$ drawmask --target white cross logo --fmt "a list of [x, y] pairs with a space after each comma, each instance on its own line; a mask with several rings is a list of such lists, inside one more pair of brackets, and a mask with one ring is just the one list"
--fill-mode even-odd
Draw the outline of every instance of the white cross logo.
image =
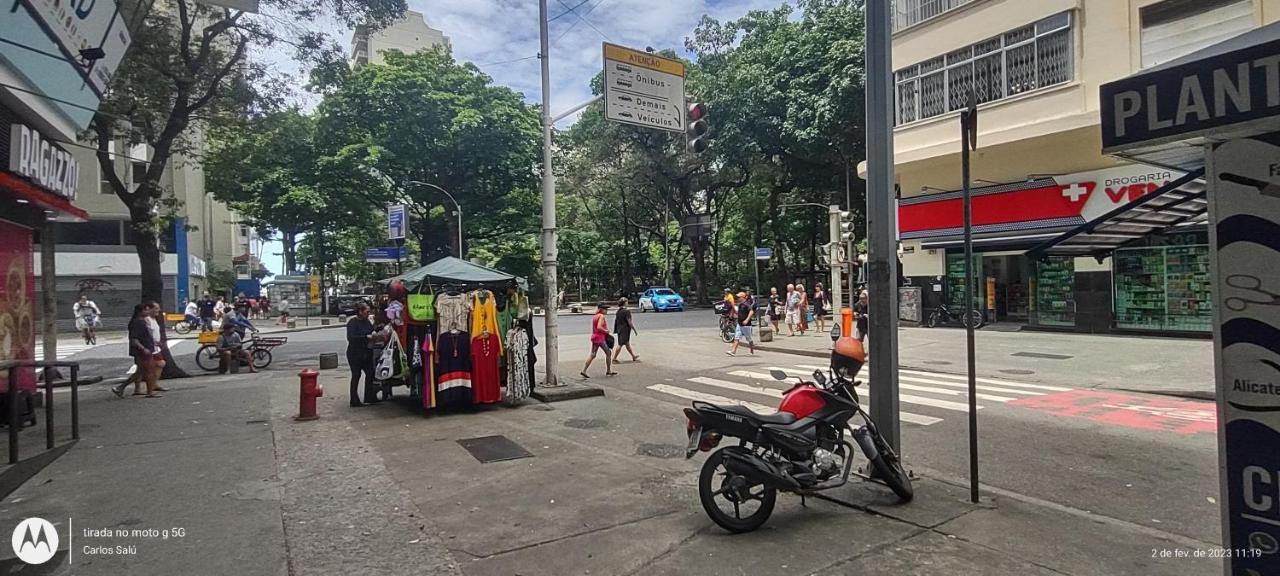
[[1062, 196], [1070, 198], [1071, 202], [1079, 202], [1081, 198], [1089, 193], [1088, 187], [1080, 183], [1076, 183], [1063, 187]]

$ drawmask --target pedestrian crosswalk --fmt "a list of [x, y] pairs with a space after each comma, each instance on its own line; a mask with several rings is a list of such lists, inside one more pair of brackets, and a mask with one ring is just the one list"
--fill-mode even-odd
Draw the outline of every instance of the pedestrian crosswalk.
[[[69, 342], [59, 342], [57, 346], [57, 360], [62, 360], [81, 352], [97, 347], [102, 344], [86, 344], [81, 340]], [[34, 359], [41, 362], [44, 358], [44, 353], [43, 346], [37, 340], [34, 353]]]
[[[818, 365], [797, 364], [788, 366], [775, 366], [725, 369], [717, 373], [690, 377], [678, 385], [664, 383], [651, 385], [646, 388], [665, 398], [703, 401], [715, 404], [737, 404], [762, 413], [774, 413], [784, 393], [795, 381], [781, 382], [773, 379], [770, 371], [780, 370], [790, 377], [811, 380], [813, 371], [826, 369]], [[899, 401], [903, 409], [900, 413], [901, 421], [927, 426], [943, 421], [949, 412], [968, 413], [967, 376], [903, 369], [899, 373]], [[987, 378], [976, 378], [977, 409], [981, 410], [991, 404], [1001, 404], [1017, 400], [1071, 390], [1070, 388]], [[871, 395], [866, 385], [857, 388], [864, 401]], [[864, 379], [870, 374], [868, 370], [859, 375]]]

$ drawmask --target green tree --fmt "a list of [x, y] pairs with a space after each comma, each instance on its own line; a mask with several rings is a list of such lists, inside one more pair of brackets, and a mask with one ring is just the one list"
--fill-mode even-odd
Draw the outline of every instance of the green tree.
[[285, 273], [297, 270], [296, 252], [299, 236], [315, 229], [321, 220], [332, 221], [345, 214], [340, 205], [345, 196], [322, 194], [321, 187], [332, 184], [322, 179], [314, 146], [314, 120], [293, 107], [211, 129], [209, 137], [209, 148], [204, 164], [207, 190], [242, 215], [266, 236], [277, 231], [282, 239]]
[[[164, 172], [176, 155], [198, 155], [202, 131], [240, 118], [249, 110], [275, 104], [284, 92], [281, 76], [249, 57], [250, 52], [284, 45], [296, 47], [299, 59], [308, 60], [337, 49], [323, 34], [305, 28], [322, 16], [333, 16], [348, 25], [359, 21], [381, 26], [404, 14], [405, 0], [262, 0], [262, 15], [205, 5], [191, 0], [159, 0], [152, 5], [141, 26], [134, 32], [132, 47], [117, 72], [108, 95], [93, 118], [89, 130], [96, 139], [97, 157], [104, 179], [128, 209], [137, 240], [143, 299], [161, 300], [163, 289], [158, 238], [161, 230], [171, 224], [175, 201], [164, 185]], [[111, 148], [118, 140], [130, 145], [147, 145], [146, 167], [127, 179], [121, 169], [133, 169], [116, 162]]]
[[[354, 189], [373, 207], [403, 201], [410, 211], [410, 232], [418, 241], [423, 262], [458, 252], [458, 232], [452, 204], [440, 191], [413, 182], [423, 182], [447, 189], [462, 207], [466, 241], [473, 244], [503, 242], [512, 234], [534, 234], [537, 229], [538, 200], [536, 175], [531, 168], [538, 162], [539, 114], [514, 91], [496, 85], [472, 64], [458, 64], [446, 46], [407, 55], [390, 51], [384, 64], [367, 65], [348, 71], [336, 64], [327, 69], [326, 95], [319, 106], [317, 144], [330, 170], [341, 171]], [[371, 174], [370, 167], [389, 179], [389, 183]]]

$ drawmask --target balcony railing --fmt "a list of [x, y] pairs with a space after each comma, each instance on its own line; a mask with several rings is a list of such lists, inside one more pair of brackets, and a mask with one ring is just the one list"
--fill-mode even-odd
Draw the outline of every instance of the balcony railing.
[[895, 32], [933, 18], [977, 0], [893, 0], [894, 8], [894, 17], [893, 28]]

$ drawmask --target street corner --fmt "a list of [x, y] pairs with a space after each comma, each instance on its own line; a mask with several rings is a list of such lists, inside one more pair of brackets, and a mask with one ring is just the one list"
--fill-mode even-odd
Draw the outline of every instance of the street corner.
[[1078, 389], [1013, 400], [1008, 405], [1050, 413], [1055, 415], [1082, 418], [1106, 425], [1157, 432], [1171, 432], [1181, 434], [1217, 434], [1217, 406], [1212, 402], [1180, 399], [1142, 394], [1095, 390]]

